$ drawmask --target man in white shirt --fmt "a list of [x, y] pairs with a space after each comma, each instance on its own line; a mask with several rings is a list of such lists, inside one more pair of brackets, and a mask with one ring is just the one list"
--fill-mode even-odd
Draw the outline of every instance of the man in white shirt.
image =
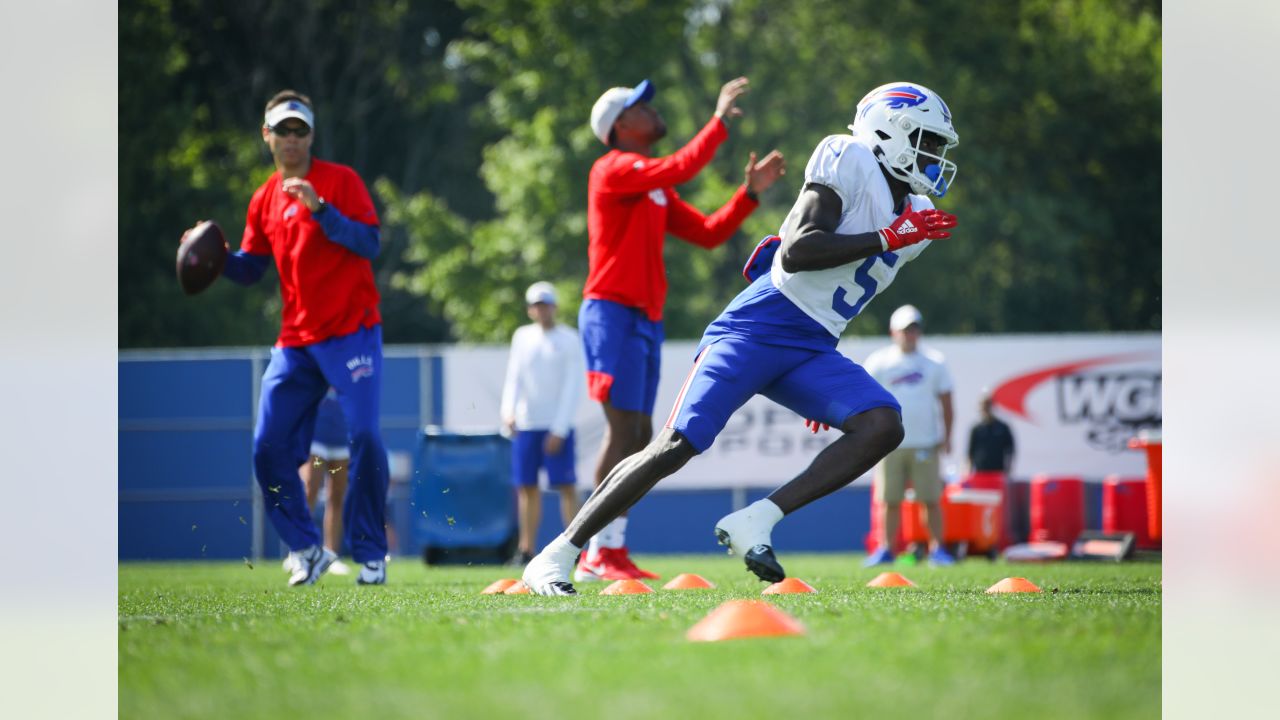
[[567, 526], [577, 511], [574, 434], [572, 424], [585, 389], [585, 367], [577, 331], [556, 323], [557, 300], [554, 287], [548, 282], [536, 282], [526, 292], [527, 312], [533, 323], [519, 328], [514, 332], [501, 403], [503, 427], [512, 436], [512, 477], [518, 491], [519, 556], [516, 560], [523, 566], [532, 556], [541, 515], [538, 475], [545, 468], [549, 485], [559, 490], [563, 523]]
[[901, 506], [908, 482], [914, 489], [916, 502], [924, 505], [930, 536], [929, 562], [936, 565], [951, 565], [955, 560], [939, 542], [944, 534], [940, 504], [942, 485], [939, 473], [939, 453], [949, 454], [953, 416], [952, 405], [952, 380], [943, 356], [935, 350], [919, 347], [923, 320], [920, 311], [912, 305], [904, 305], [893, 312], [890, 321], [890, 333], [894, 344], [871, 353], [864, 366], [873, 378], [891, 392], [902, 406], [903, 442], [876, 465], [874, 473], [874, 493], [880, 504], [882, 536], [876, 549], [866, 560], [866, 566], [893, 563], [892, 539], [897, 537]]

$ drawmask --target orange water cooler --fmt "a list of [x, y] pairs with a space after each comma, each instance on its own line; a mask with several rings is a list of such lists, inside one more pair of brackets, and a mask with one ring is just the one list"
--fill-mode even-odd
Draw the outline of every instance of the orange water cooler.
[[1160, 540], [1162, 536], [1162, 434], [1160, 430], [1145, 430], [1138, 433], [1138, 437], [1131, 440], [1129, 444], [1131, 448], [1144, 449], [1147, 455], [1148, 467], [1146, 489], [1148, 534], [1152, 540]]
[[[987, 554], [997, 549], [1000, 538], [1001, 516], [1001, 495], [1000, 491], [969, 488], [959, 484], [946, 485], [940, 502], [943, 518], [943, 543], [947, 545], [966, 544], [968, 554]], [[903, 513], [902, 523], [903, 533], [907, 542], [928, 543], [929, 535], [923, 504], [907, 499], [902, 505]]]

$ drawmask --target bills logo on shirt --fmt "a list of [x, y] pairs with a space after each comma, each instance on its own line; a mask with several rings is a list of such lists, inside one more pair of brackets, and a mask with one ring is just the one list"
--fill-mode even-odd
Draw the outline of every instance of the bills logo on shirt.
[[282, 219], [286, 220], [298, 214], [298, 208], [296, 204], [292, 204], [286, 209], [283, 214]]
[[360, 379], [373, 376], [374, 372], [373, 361], [372, 357], [368, 355], [358, 355], [347, 361], [346, 366], [351, 374], [351, 379], [353, 383], [358, 382]]
[[647, 193], [649, 197], [656, 205], [664, 207], [667, 205], [667, 199], [663, 190], [656, 188]]
[[924, 375], [918, 371], [914, 371], [903, 376], [891, 380], [890, 385], [914, 385], [924, 381]]

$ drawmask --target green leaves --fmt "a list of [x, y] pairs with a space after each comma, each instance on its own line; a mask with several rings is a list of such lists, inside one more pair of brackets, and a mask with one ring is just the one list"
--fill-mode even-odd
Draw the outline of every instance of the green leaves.
[[893, 306], [911, 301], [930, 316], [930, 332], [1138, 330], [1160, 328], [1160, 5], [1146, 2], [1015, 0], [1004, 3], [874, 3], [869, 0], [707, 0], [562, 3], [548, 0], [381, 1], [354, 7], [330, 0], [294, 7], [137, 0], [120, 7], [120, 336], [122, 346], [268, 343], [275, 334], [273, 282], [248, 291], [218, 286], [199, 298], [175, 303], [171, 255], [182, 230], [201, 217], [216, 217], [235, 239], [251, 191], [271, 169], [258, 137], [262, 105], [275, 90], [292, 85], [317, 100], [317, 155], [353, 166], [375, 190], [383, 221], [384, 251], [376, 262], [388, 342], [503, 340], [525, 319], [520, 293], [535, 279], [556, 282], [571, 319], [586, 275], [586, 180], [591, 164], [605, 150], [586, 127], [591, 105], [606, 88], [653, 78], [670, 134], [656, 150], [669, 154], [709, 119], [720, 84], [741, 74], [753, 81], [728, 140], [698, 178], [678, 190], [705, 213], [720, 207], [740, 182], [748, 153], [780, 148], [790, 169], [727, 246], [711, 252], [668, 241], [668, 336], [695, 337], [741, 287], [738, 268], [759, 237], [777, 230], [802, 185], [804, 164], [823, 136], [844, 132], [858, 100], [870, 88], [893, 79], [912, 79], [943, 93], [961, 135], [958, 183], [938, 205], [961, 218], [954, 238], [935, 245], [851, 326], [854, 333], [880, 334]]

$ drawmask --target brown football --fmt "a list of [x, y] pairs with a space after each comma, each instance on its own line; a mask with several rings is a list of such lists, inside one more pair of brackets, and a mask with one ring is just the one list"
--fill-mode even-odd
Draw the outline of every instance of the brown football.
[[176, 271], [179, 282], [184, 292], [189, 295], [200, 293], [211, 285], [221, 274], [224, 268], [228, 252], [223, 232], [215, 221], [204, 221], [196, 226], [179, 246], [176, 258]]

